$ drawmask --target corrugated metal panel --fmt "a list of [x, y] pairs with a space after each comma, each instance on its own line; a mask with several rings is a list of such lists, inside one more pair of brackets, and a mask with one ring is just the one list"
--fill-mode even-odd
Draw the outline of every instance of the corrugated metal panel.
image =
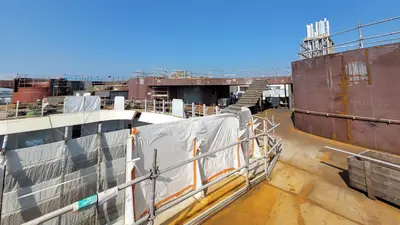
[[292, 63], [295, 107], [297, 109], [345, 115], [353, 115], [355, 119], [347, 119], [296, 112], [295, 117], [295, 126], [299, 129], [317, 135], [371, 148], [399, 154], [400, 139], [396, 136], [400, 131], [400, 125], [363, 121], [359, 120], [355, 117], [381, 118], [395, 120], [400, 120], [400, 106], [398, 102], [400, 78], [400, 44], [391, 44], [364, 49], [361, 49], [299, 61]]

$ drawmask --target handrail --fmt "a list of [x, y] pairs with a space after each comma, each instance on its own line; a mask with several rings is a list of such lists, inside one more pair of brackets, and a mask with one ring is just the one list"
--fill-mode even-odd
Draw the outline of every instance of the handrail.
[[[49, 213], [27, 222], [22, 225], [34, 225], [39, 224], [71, 211], [75, 211], [89, 207], [94, 205], [98, 205], [118, 196], [118, 191], [124, 189], [148, 179], [155, 181], [159, 175], [175, 169], [200, 159], [217, 153], [221, 151], [229, 149], [229, 148], [250, 140], [263, 136], [269, 136], [268, 132], [275, 131], [273, 130], [281, 124], [276, 124], [271, 128], [262, 133], [263, 134], [254, 135], [244, 139], [225, 146], [186, 160], [173, 166], [167, 168], [163, 170], [158, 170], [156, 163], [156, 148], [153, 166], [157, 170], [151, 170], [151, 172], [128, 182], [121, 184], [115, 187], [80, 200], [62, 208]], [[267, 164], [267, 154], [251, 163], [249, 163], [247, 159], [245, 165], [235, 169], [223, 175], [204, 185], [200, 188], [192, 191], [178, 198], [173, 200], [158, 208], [155, 208], [153, 203], [153, 209], [154, 211], [147, 214], [143, 217], [136, 221], [137, 225], [149, 220], [154, 223], [154, 215], [155, 215], [164, 211], [185, 200], [228, 177], [237, 172], [243, 169], [249, 169], [249, 166], [263, 159], [264, 159]], [[280, 140], [274, 144], [268, 152], [268, 155], [274, 149], [280, 146], [281, 140]], [[101, 201], [99, 196], [105, 196]], [[248, 176], [247, 172], [246, 176]]]
[[399, 35], [400, 31], [396, 31], [382, 34], [374, 35], [366, 37], [363, 37], [361, 33], [361, 28], [367, 27], [378, 24], [395, 20], [400, 19], [400, 16], [394, 17], [366, 24], [359, 24], [358, 26], [342, 31], [332, 34], [327, 34], [320, 38], [325, 38], [329, 39], [335, 36], [346, 33], [351, 31], [358, 30], [359, 34], [358, 39], [344, 42], [339, 44], [334, 45], [332, 41], [331, 46], [327, 46], [319, 48], [312, 50], [300, 44], [302, 48], [298, 54], [306, 58], [312, 58], [315, 51], [316, 52], [321, 52], [324, 56], [324, 52], [328, 53], [334, 53], [329, 51], [338, 48], [343, 48], [347, 47], [358, 46], [362, 48], [367, 45], [384, 42], [396, 41], [400, 41], [400, 38], [391, 38], [387, 39], [364, 42], [366, 40], [370, 40], [395, 35]]

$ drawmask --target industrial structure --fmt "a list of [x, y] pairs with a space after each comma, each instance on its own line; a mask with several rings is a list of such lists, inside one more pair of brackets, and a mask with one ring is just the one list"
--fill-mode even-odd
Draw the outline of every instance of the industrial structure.
[[315, 23], [315, 29], [312, 23], [307, 25], [306, 24], [307, 32], [307, 37], [303, 41], [303, 42], [300, 46], [300, 59], [306, 58], [310, 58], [323, 55], [330, 54], [334, 52], [333, 48], [334, 44], [330, 36], [330, 29], [329, 22], [325, 17], [325, 19]]
[[[138, 77], [136, 78], [132, 78], [128, 81], [129, 95], [129, 100], [142, 100], [146, 99], [148, 100], [159, 99], [157, 100], [178, 98], [190, 103], [193, 102], [205, 104], [209, 105], [216, 104], [219, 98], [230, 98], [231, 87], [248, 87], [252, 84], [254, 80], [264, 80], [269, 84], [291, 84], [291, 77], [283, 77], [237, 78], [175, 78], [153, 77]], [[262, 92], [258, 97], [261, 97]]]
[[[295, 112], [294, 120], [296, 128], [313, 134], [340, 141], [393, 153], [399, 154], [400, 139], [396, 135], [400, 128], [399, 109], [396, 98], [400, 93], [397, 86], [400, 82], [398, 74], [400, 70], [400, 44], [396, 43], [370, 47], [364, 45], [384, 42], [389, 43], [400, 38], [380, 39], [383, 37], [400, 34], [398, 31], [366, 37], [359, 36], [359, 39], [344, 44], [352, 43], [359, 48], [354, 50], [304, 59], [292, 63]], [[361, 27], [365, 27], [390, 21], [400, 19], [400, 16], [359, 26], [334, 34], [335, 35], [355, 30], [360, 31]], [[364, 42], [375, 38], [381, 38], [376, 41]], [[341, 44], [335, 47], [345, 46]]]

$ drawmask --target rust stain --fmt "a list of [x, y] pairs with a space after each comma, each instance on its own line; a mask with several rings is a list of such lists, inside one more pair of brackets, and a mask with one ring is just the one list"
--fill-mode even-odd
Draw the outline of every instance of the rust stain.
[[332, 83], [331, 70], [331, 65], [329, 64], [329, 60], [328, 63], [327, 73], [328, 77], [328, 88], [331, 88], [332, 87]]
[[[348, 82], [346, 74], [344, 59], [343, 54], [341, 57], [342, 70], [341, 73], [341, 82], [340, 87], [342, 88], [343, 92], [344, 93], [340, 94], [342, 98], [341, 101], [342, 102], [344, 107], [344, 112], [343, 110], [342, 114], [347, 115], [349, 114], [349, 110], [348, 93]], [[351, 125], [349, 120], [346, 120], [347, 132], [348, 139], [349, 143], [352, 143], [351, 129]]]
[[330, 160], [331, 154], [330, 152], [325, 152], [320, 156], [318, 156], [318, 160], [319, 159], [324, 162], [328, 162]]
[[297, 195], [296, 196], [296, 202], [298, 203], [297, 208], [298, 212], [297, 214], [298, 224], [301, 225], [306, 225], [305, 220], [302, 215], [300, 208], [301, 205], [307, 202], [309, 193], [310, 193], [313, 188], [313, 183], [311, 182], [306, 185], [306, 186], [302, 188], [301, 192]]
[[333, 132], [332, 135], [332, 139], [335, 140], [337, 139], [336, 132]]
[[371, 71], [369, 59], [369, 53], [368, 49], [365, 49], [365, 60], [367, 72], [368, 80], [368, 84], [371, 85], [372, 83], [371, 75]]

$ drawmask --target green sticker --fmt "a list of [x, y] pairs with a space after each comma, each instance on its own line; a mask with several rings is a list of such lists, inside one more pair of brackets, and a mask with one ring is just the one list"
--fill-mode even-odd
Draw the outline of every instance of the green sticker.
[[90, 196], [86, 198], [82, 199], [78, 201], [78, 210], [80, 210], [89, 206], [97, 203], [97, 194]]

